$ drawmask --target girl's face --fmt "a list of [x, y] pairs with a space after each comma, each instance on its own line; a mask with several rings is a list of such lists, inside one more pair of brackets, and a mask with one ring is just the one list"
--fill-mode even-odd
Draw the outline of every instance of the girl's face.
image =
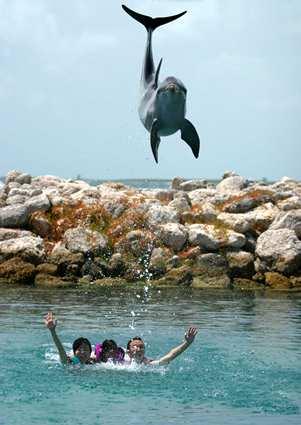
[[75, 352], [74, 354], [78, 357], [81, 363], [85, 363], [89, 361], [90, 359], [91, 353], [89, 345], [86, 343], [82, 343]]
[[116, 355], [117, 350], [113, 348], [112, 348], [108, 350], [103, 353], [103, 359], [106, 361], [110, 359], [114, 359]]
[[142, 362], [143, 359], [145, 354], [145, 346], [143, 341], [139, 340], [134, 340], [130, 343], [129, 350], [129, 356], [138, 362]]

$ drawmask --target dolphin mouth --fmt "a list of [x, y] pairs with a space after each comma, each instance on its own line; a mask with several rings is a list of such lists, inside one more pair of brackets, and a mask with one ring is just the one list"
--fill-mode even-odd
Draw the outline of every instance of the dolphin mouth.
[[168, 84], [165, 90], [169, 92], [172, 92], [177, 93], [181, 92], [180, 88], [175, 84], [173, 83], [169, 83], [171, 84]]

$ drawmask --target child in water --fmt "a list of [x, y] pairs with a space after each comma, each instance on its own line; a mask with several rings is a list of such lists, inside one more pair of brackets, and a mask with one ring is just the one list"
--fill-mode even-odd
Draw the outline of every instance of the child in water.
[[120, 346], [119, 348], [114, 340], [106, 340], [101, 344], [96, 344], [94, 353], [92, 353], [92, 347], [90, 341], [86, 338], [80, 337], [73, 342], [73, 357], [68, 356], [56, 332], [57, 322], [52, 312], [48, 312], [44, 319], [45, 325], [49, 329], [54, 342], [59, 352], [60, 360], [62, 364], [92, 364], [102, 362], [106, 363], [110, 360], [116, 363], [122, 363], [124, 358], [124, 351]]
[[190, 327], [187, 331], [184, 336], [184, 342], [179, 345], [171, 350], [161, 358], [153, 360], [145, 357], [145, 345], [143, 340], [138, 336], [135, 337], [129, 340], [127, 344], [127, 352], [125, 360], [126, 363], [130, 363], [134, 362], [139, 364], [150, 365], [165, 365], [169, 363], [186, 350], [190, 346], [194, 339], [197, 334], [197, 329], [194, 327]]
[[106, 363], [110, 360], [114, 362], [115, 363], [123, 363], [125, 354], [124, 350], [120, 347], [119, 348], [114, 340], [104, 340], [101, 344], [97, 343], [95, 346], [95, 350], [94, 355], [95, 362], [102, 362]]
[[56, 320], [53, 313], [50, 310], [44, 318], [45, 325], [49, 330], [51, 334], [52, 338], [59, 353], [60, 360], [62, 364], [92, 364], [95, 362], [91, 357], [92, 349], [90, 341], [86, 338], [81, 337], [77, 339], [73, 342], [73, 357], [68, 356], [56, 332], [57, 321]]

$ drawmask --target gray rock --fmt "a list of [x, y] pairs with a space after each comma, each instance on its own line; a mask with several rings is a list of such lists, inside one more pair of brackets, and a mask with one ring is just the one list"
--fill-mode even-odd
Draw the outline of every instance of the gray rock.
[[114, 253], [110, 259], [108, 265], [109, 273], [111, 277], [116, 277], [121, 276], [125, 273], [126, 267], [125, 261], [123, 259], [122, 255], [119, 253]]
[[19, 228], [25, 226], [28, 222], [29, 217], [30, 215], [30, 211], [27, 205], [17, 205], [15, 206], [8, 206], [1, 208], [0, 209], [0, 227]]
[[166, 268], [167, 257], [166, 252], [161, 248], [154, 248], [151, 254], [149, 263], [148, 268], [149, 274], [150, 272], [150, 277], [158, 278], [159, 277], [163, 275], [166, 271], [167, 267]]
[[37, 214], [33, 214], [30, 219], [30, 226], [34, 233], [44, 238], [50, 235], [51, 229], [52, 227], [50, 221], [45, 217], [38, 213]]
[[30, 175], [26, 173], [21, 173], [21, 174], [17, 176], [15, 180], [16, 182], [22, 184], [20, 185], [26, 184], [30, 184], [32, 179], [31, 175]]
[[47, 211], [49, 210], [51, 206], [48, 197], [44, 194], [42, 194], [31, 198], [27, 201], [25, 202], [25, 206], [27, 206], [29, 210], [30, 214], [31, 214], [38, 211]]
[[246, 233], [252, 231], [256, 233], [261, 233], [269, 228], [269, 227], [279, 212], [278, 208], [271, 203], [267, 203], [258, 207], [251, 211], [244, 213], [221, 213], [217, 216], [218, 220], [237, 232], [245, 234]]
[[0, 241], [4, 241], [9, 239], [13, 239], [20, 238], [27, 236], [35, 236], [29, 231], [14, 229], [4, 228], [0, 228]]
[[0, 267], [0, 283], [9, 284], [33, 284], [34, 278], [36, 271], [35, 266], [27, 262], [26, 262], [19, 258], [12, 258], [8, 260], [1, 262]]
[[238, 192], [247, 186], [247, 180], [241, 176], [235, 175], [223, 179], [220, 183], [217, 184], [216, 189], [219, 192], [227, 192], [234, 193]]
[[175, 177], [172, 181], [171, 185], [172, 189], [179, 190], [180, 186], [180, 184], [186, 181], [184, 178], [180, 177]]
[[6, 184], [5, 184], [4, 188], [3, 188], [6, 194], [9, 194], [11, 190], [15, 189], [19, 189], [21, 186], [20, 184], [14, 181], [12, 181], [10, 182]]
[[13, 171], [9, 171], [6, 176], [5, 180], [5, 184], [7, 185], [12, 182], [15, 182], [18, 176], [22, 175], [22, 172], [15, 170], [11, 170]]
[[209, 251], [215, 251], [221, 248], [241, 248], [245, 245], [246, 241], [245, 236], [232, 230], [224, 228], [220, 228], [210, 224], [193, 224], [188, 227], [188, 235], [189, 243], [193, 246], [199, 246]]
[[194, 288], [228, 288], [231, 282], [228, 273], [228, 264], [225, 258], [218, 254], [214, 254], [204, 254], [199, 256], [195, 264], [193, 281], [191, 286]]
[[185, 244], [187, 240], [188, 234], [187, 229], [183, 225], [176, 223], [167, 223], [167, 224], [159, 226], [157, 232], [158, 236], [163, 242], [167, 246], [177, 252], [181, 250]]
[[206, 188], [208, 189], [199, 189], [192, 191], [188, 193], [192, 206], [200, 206], [205, 202], [211, 202], [215, 199], [216, 195], [216, 190], [211, 188]]
[[256, 252], [257, 258], [255, 266], [256, 266], [256, 271], [261, 272], [274, 271], [287, 274], [291, 274], [301, 271], [301, 242], [297, 237], [295, 231], [290, 229], [280, 229], [276, 230], [268, 230], [260, 235], [257, 241]]
[[64, 235], [63, 240], [68, 250], [74, 253], [81, 253], [86, 254], [90, 252], [96, 255], [102, 252], [107, 248], [108, 244], [107, 238], [98, 232], [90, 230], [86, 228], [78, 226], [80, 227], [67, 230]]
[[155, 193], [155, 199], [157, 199], [161, 202], [169, 202], [173, 200], [174, 196], [174, 191], [172, 190], [157, 190]]
[[281, 210], [286, 211], [297, 209], [301, 209], [301, 197], [299, 196], [291, 196], [277, 203], [277, 205]]
[[229, 177], [237, 176], [239, 175], [235, 172], [231, 170], [226, 170], [228, 171], [225, 171], [222, 177], [222, 179], [225, 179]]
[[6, 200], [6, 204], [9, 205], [13, 206], [16, 205], [23, 205], [25, 202], [27, 198], [25, 196], [19, 195], [11, 196], [9, 195]]
[[269, 230], [274, 230], [286, 228], [286, 229], [290, 229], [295, 231], [298, 238], [301, 239], [301, 209], [297, 209], [299, 210], [292, 210], [288, 212], [281, 212], [277, 215], [275, 219], [269, 228]]
[[168, 204], [169, 207], [173, 208], [179, 212], [181, 213], [190, 209], [190, 204], [184, 197], [180, 197], [175, 199]]
[[155, 226], [159, 224], [165, 224], [169, 222], [179, 222], [179, 214], [177, 210], [171, 207], [167, 206], [155, 205], [151, 205], [151, 206], [148, 211], [148, 221], [151, 226]]
[[244, 251], [232, 251], [226, 253], [226, 257], [228, 262], [229, 268], [229, 274], [231, 278], [241, 277], [242, 278], [250, 278], [254, 275], [255, 271], [254, 266], [254, 257], [251, 253]]
[[206, 180], [188, 180], [190, 181], [186, 181], [179, 184], [179, 190], [182, 190], [187, 192], [203, 188], [206, 188], [208, 183]]
[[43, 240], [39, 237], [25, 236], [20, 238], [10, 239], [0, 242], [0, 261], [6, 260], [13, 257], [19, 257], [26, 261], [34, 263], [38, 263], [42, 261], [45, 255]]

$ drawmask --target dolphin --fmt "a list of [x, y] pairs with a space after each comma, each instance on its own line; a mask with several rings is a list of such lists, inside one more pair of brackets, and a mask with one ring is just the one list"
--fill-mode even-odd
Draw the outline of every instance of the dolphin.
[[147, 40], [140, 85], [141, 95], [141, 100], [138, 108], [140, 119], [145, 127], [150, 133], [150, 139], [152, 151], [156, 162], [158, 163], [158, 150], [161, 136], [168, 136], [175, 133], [180, 129], [182, 140], [189, 145], [196, 159], [198, 158], [200, 145], [199, 137], [195, 128], [191, 122], [185, 118], [186, 110], [186, 97], [187, 91], [183, 83], [178, 79], [174, 77], [168, 77], [163, 81], [159, 83], [159, 75], [162, 63], [162, 57], [156, 69], [154, 65], [152, 50], [152, 33], [156, 28], [179, 18], [184, 15], [186, 11], [173, 16], [153, 18], [136, 12], [122, 4], [124, 11], [137, 21], [144, 25], [147, 31]]

